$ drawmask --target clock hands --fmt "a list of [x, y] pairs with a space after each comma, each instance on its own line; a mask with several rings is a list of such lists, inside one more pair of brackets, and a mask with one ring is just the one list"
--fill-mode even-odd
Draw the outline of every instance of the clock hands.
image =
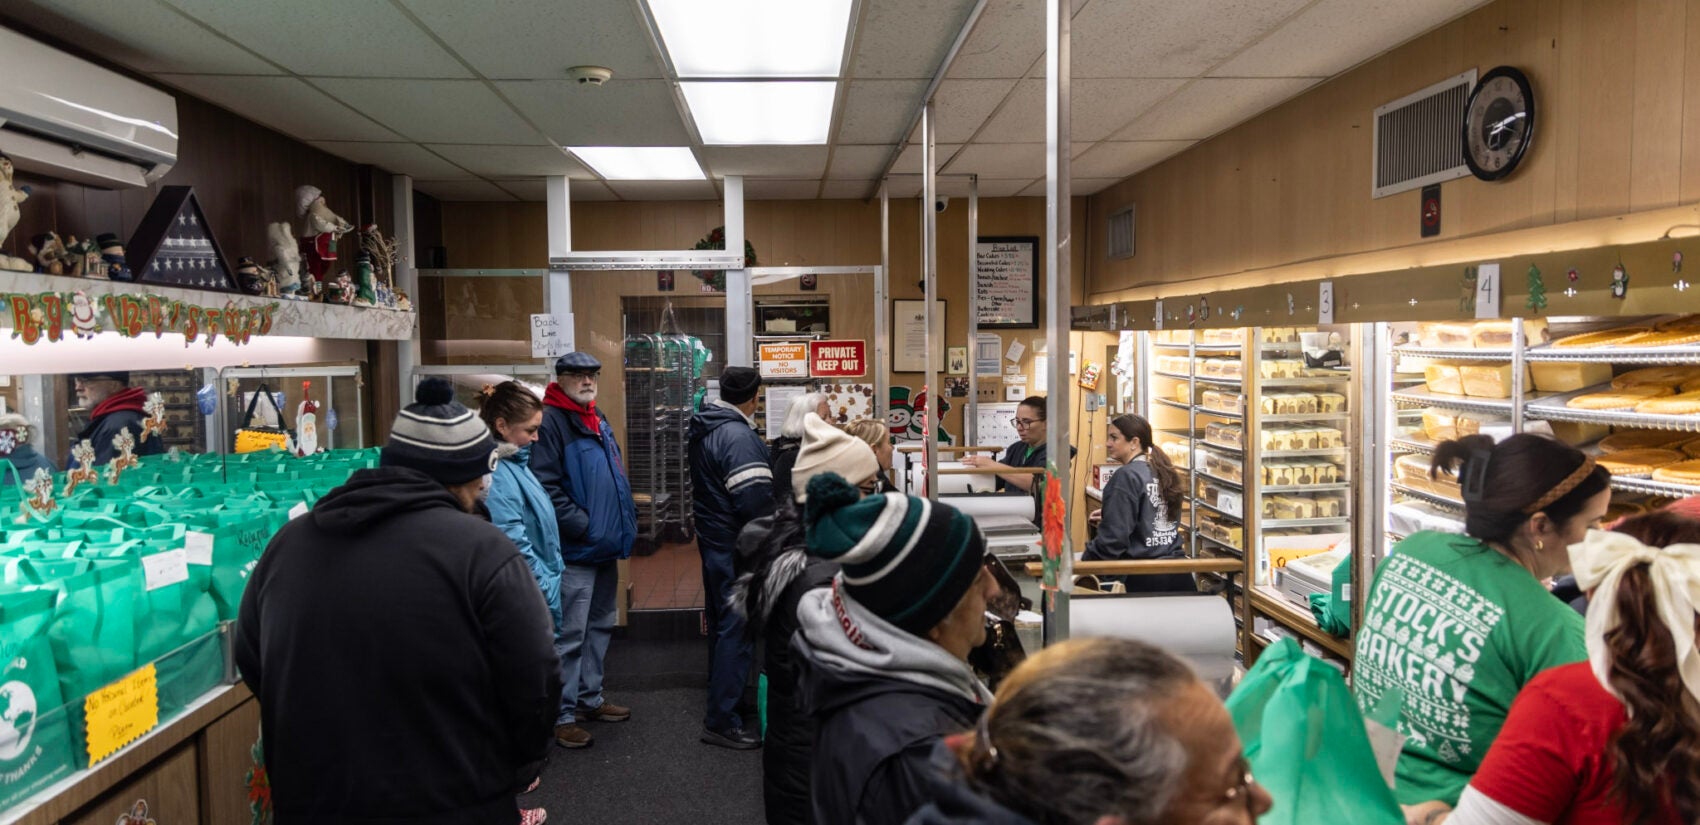
[[1497, 150], [1503, 147], [1514, 134], [1521, 121], [1525, 118], [1526, 113], [1519, 112], [1499, 121], [1486, 125], [1485, 141], [1490, 149]]

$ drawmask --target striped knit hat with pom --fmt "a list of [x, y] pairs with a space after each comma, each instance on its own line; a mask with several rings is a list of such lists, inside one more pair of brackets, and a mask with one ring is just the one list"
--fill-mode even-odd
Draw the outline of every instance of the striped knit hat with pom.
[[985, 554], [985, 542], [974, 521], [951, 506], [895, 493], [860, 498], [860, 492], [836, 473], [823, 473], [808, 481], [806, 510], [808, 554], [841, 563], [844, 593], [879, 616], [911, 634], [923, 636], [953, 610], [976, 580]]
[[403, 409], [394, 421], [389, 439], [380, 453], [380, 467], [406, 467], [422, 472], [446, 486], [455, 486], [475, 480], [494, 471], [497, 460], [496, 444], [484, 422], [474, 413], [455, 400], [453, 386], [442, 378], [428, 378], [416, 388], [415, 403]]

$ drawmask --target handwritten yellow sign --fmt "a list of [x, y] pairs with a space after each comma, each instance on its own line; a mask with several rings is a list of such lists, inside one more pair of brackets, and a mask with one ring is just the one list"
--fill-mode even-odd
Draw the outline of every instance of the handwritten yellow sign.
[[107, 757], [154, 728], [158, 723], [158, 701], [157, 674], [153, 663], [87, 696], [84, 703], [87, 722], [87, 748], [91, 764]]

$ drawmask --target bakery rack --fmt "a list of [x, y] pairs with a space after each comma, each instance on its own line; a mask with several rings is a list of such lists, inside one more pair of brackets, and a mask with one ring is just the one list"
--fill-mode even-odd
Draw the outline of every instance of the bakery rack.
[[[626, 336], [624, 348], [627, 434], [625, 455], [638, 519], [638, 539], [648, 550], [668, 541], [688, 541], [694, 535], [691, 480], [688, 454], [689, 422], [706, 385], [703, 378], [703, 347], [696, 337], [670, 331]], [[664, 315], [664, 330], [670, 323], [671, 312]]]

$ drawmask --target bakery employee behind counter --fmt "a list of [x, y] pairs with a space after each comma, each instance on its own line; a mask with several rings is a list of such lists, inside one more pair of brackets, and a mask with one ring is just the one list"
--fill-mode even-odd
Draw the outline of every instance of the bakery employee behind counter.
[[[1047, 441], [1046, 398], [1042, 396], [1030, 396], [1020, 402], [1012, 420], [1020, 439], [1005, 451], [1001, 461], [994, 461], [980, 456], [970, 455], [963, 458], [962, 463], [969, 467], [988, 470], [997, 474], [997, 490], [1013, 489], [1025, 492], [1032, 490], [1037, 475], [1032, 474], [1003, 472], [1014, 468], [1044, 468], [1047, 463]], [[1071, 459], [1075, 454], [1075, 448], [1070, 446]]]
[[[73, 384], [80, 403], [89, 409], [89, 423], [72, 439], [73, 446], [85, 439], [91, 442], [95, 457], [93, 464], [98, 467], [109, 463], [116, 453], [113, 440], [121, 430], [129, 430], [135, 441], [133, 455], [151, 455], [165, 452], [163, 439], [157, 437], [142, 439], [146, 393], [144, 389], [129, 386], [130, 373], [121, 371], [102, 371], [73, 375]], [[77, 469], [80, 465], [73, 455], [67, 459], [66, 469]]]

